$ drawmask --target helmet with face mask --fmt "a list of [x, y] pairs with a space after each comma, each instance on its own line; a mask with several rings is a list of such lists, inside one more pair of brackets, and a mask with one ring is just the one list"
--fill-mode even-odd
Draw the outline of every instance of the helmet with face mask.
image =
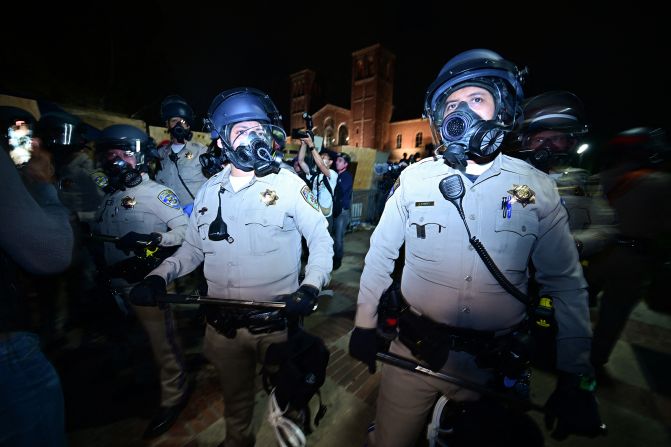
[[79, 150], [83, 148], [85, 144], [83, 132], [83, 127], [80, 119], [72, 114], [62, 111], [54, 111], [43, 114], [36, 125], [35, 136], [40, 138], [46, 149], [53, 153], [56, 158]]
[[[281, 116], [278, 110], [268, 95], [258, 90], [251, 88], [238, 88], [222, 92], [214, 99], [209, 109], [206, 126], [222, 150], [223, 156], [239, 169], [248, 172], [253, 170], [258, 177], [278, 172], [282, 158], [281, 151], [285, 145], [286, 135], [282, 127]], [[243, 124], [236, 127], [239, 122]]]
[[193, 110], [186, 102], [183, 98], [177, 95], [170, 95], [165, 98], [161, 105], [161, 120], [167, 124], [171, 119], [178, 117], [183, 119], [187, 126], [180, 122], [168, 129], [172, 137], [176, 139], [180, 143], [192, 140], [193, 134], [190, 129], [194, 123], [194, 114]]
[[[109, 185], [116, 190], [123, 190], [128, 187], [134, 187], [140, 184], [142, 180], [141, 173], [146, 171], [145, 159], [158, 157], [153, 140], [143, 131], [132, 125], [116, 124], [103, 129], [96, 143], [96, 151], [101, 158], [102, 170], [107, 176]], [[108, 152], [115, 149], [124, 151], [125, 155], [134, 157], [136, 165], [132, 165], [119, 156], [108, 158]]]
[[526, 101], [523, 107], [524, 119], [517, 133], [517, 154], [539, 169], [547, 172], [551, 168], [559, 166], [569, 166], [582, 138], [588, 131], [584, 107], [580, 99], [575, 95], [567, 91], [551, 91], [533, 97]]
[[[522, 81], [525, 73], [493, 51], [484, 49], [473, 49], [459, 54], [446, 63], [437, 78], [427, 89], [424, 105], [424, 117], [429, 119], [434, 140], [438, 147], [437, 152], [442, 154], [448, 164], [454, 167], [465, 166], [468, 158], [483, 158], [492, 156], [497, 152], [506, 133], [511, 131], [521, 116], [521, 102], [523, 98]], [[466, 103], [459, 103], [454, 111], [446, 115], [447, 99], [452, 93], [466, 87], [481, 87], [492, 95], [495, 106], [493, 119], [486, 120], [470, 109]]]

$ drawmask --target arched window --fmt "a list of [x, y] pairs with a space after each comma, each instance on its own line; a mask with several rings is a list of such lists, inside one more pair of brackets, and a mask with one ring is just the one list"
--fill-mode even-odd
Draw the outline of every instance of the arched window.
[[347, 145], [349, 140], [348, 127], [344, 124], [343, 124], [339, 127], [338, 134], [338, 145]]
[[418, 132], [416, 135], [415, 140], [415, 147], [422, 147], [423, 139], [423, 134], [422, 132]]
[[397, 149], [402, 147], [402, 136], [401, 134], [397, 134], [396, 139], [396, 147]]

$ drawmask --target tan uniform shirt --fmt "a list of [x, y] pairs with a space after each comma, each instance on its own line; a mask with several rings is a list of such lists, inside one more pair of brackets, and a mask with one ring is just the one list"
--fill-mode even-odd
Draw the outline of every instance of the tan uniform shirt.
[[[522, 161], [499, 155], [488, 169], [473, 182], [440, 160], [426, 159], [410, 166], [401, 173], [400, 182], [387, 202], [379, 223], [372, 236], [361, 279], [356, 322], [358, 327], [371, 328], [376, 325], [378, 299], [391, 282], [390, 275], [401, 246], [405, 241], [405, 262], [402, 281], [402, 292], [407, 301], [417, 310], [433, 320], [453, 326], [484, 330], [502, 330], [518, 323], [525, 317], [525, 306], [504, 290], [488, 270], [469, 242], [467, 232], [456, 207], [444, 198], [439, 189], [439, 181], [452, 174], [462, 175], [466, 191], [462, 202], [465, 218], [473, 236], [479, 239], [504, 275], [521, 291], [527, 292], [528, 266], [530, 258], [537, 269], [536, 278], [543, 293], [554, 297], [559, 330], [558, 337], [558, 364], [560, 369], [570, 372], [590, 372], [589, 353], [591, 338], [586, 288], [575, 245], [569, 231], [566, 212], [551, 178]], [[525, 184], [534, 192], [533, 200], [517, 200], [512, 203], [510, 217], [503, 215], [502, 198], [515, 195], [508, 191]]]
[[581, 255], [586, 258], [594, 255], [605, 249], [617, 233], [616, 218], [614, 211], [609, 205], [598, 189], [591, 188], [588, 170], [568, 167], [555, 173], [551, 171], [550, 176], [555, 180], [562, 202], [567, 209], [570, 230], [574, 238], [583, 244]]
[[[157, 182], [167, 186], [176, 193], [180, 201], [182, 207], [192, 203], [195, 196], [200, 188], [207, 180], [202, 171], [202, 166], [199, 160], [199, 156], [207, 152], [207, 147], [199, 143], [190, 141], [176, 154], [178, 159], [174, 163], [169, 157], [172, 152], [171, 144], [159, 148], [159, 152], [161, 160], [161, 170], [157, 172], [156, 177]], [[180, 175], [184, 183], [179, 179]]]
[[[188, 219], [182, 210], [178, 199], [173, 191], [151, 180], [146, 174], [142, 174], [142, 182], [135, 187], [105, 195], [97, 215], [96, 224], [98, 233], [105, 235], [121, 237], [131, 231], [143, 234], [158, 233], [162, 236], [161, 246], [173, 246], [181, 244], [188, 224]], [[115, 247], [113, 243], [105, 243], [105, 261], [110, 265], [135, 255], [133, 253], [127, 254]]]
[[[235, 299], [273, 300], [276, 296], [294, 292], [298, 287], [298, 277], [301, 267], [301, 235], [306, 238], [309, 249], [309, 258], [306, 266], [304, 283], [321, 288], [329, 282], [332, 267], [333, 243], [327, 229], [327, 221], [319, 210], [315, 199], [307, 185], [292, 172], [282, 168], [279, 173], [253, 179], [236, 193], [230, 184], [230, 166], [208, 180], [196, 197], [184, 243], [176, 253], [151, 273], [162, 276], [168, 283], [192, 271], [202, 262], [210, 296]], [[221, 215], [234, 242], [210, 240], [208, 236], [210, 224], [216, 219], [220, 199]]]

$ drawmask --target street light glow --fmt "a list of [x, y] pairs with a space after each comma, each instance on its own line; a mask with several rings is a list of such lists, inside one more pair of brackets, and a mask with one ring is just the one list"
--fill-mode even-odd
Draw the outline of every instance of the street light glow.
[[589, 146], [588, 144], [582, 144], [579, 148], [578, 147], [577, 154], [581, 154], [586, 151], [588, 150]]

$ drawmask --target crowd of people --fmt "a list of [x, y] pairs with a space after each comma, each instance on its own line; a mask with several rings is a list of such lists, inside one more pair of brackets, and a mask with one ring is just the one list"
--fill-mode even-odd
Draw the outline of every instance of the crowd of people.
[[[0, 248], [3, 280], [0, 301], [0, 446], [66, 445], [63, 396], [56, 371], [41, 351], [34, 315], [34, 297], [50, 295], [55, 273], [65, 276], [73, 318], [101, 281], [118, 308], [135, 316], [147, 335], [159, 376], [161, 399], [143, 434], [152, 439], [166, 432], [178, 419], [194, 388], [177, 335], [172, 303], [183, 302], [184, 289], [195, 284], [205, 320], [203, 354], [218, 372], [223, 396], [227, 446], [253, 446], [256, 440], [253, 423], [256, 372], [263, 369], [272, 384], [271, 405], [279, 445], [305, 445], [306, 404], [323, 382], [329, 355], [322, 341], [303, 330], [303, 320], [316, 310], [320, 294], [343, 261], [345, 233], [351, 218], [353, 183], [349, 154], [317, 148], [309, 131], [291, 167], [280, 158], [286, 137], [278, 109], [266, 92], [246, 87], [223, 91], [212, 100], [205, 122], [214, 142], [209, 148], [192, 140], [195, 112], [179, 95], [165, 97], [159, 112], [171, 139], [159, 148], [144, 130], [125, 124], [113, 125], [88, 138], [80, 119], [62, 111], [46, 113], [37, 120], [24, 110], [6, 106], [0, 110], [5, 136], [0, 157], [2, 189], [11, 218], [3, 230]], [[414, 156], [378, 166], [375, 226], [361, 276], [349, 354], [376, 373], [381, 335], [387, 336], [389, 355], [419, 364], [439, 375], [461, 377], [493, 391], [528, 399], [528, 369], [535, 362], [557, 373], [556, 388], [545, 405], [547, 427], [558, 440], [571, 435], [597, 436], [605, 432], [594, 391], [633, 306], [643, 297], [657, 310], [669, 306], [658, 293], [671, 242], [669, 147], [660, 129], [636, 128], [615, 135], [602, 150], [597, 175], [578, 167], [579, 149], [590, 129], [581, 99], [569, 91], [551, 91], [526, 99], [523, 90], [525, 71], [491, 50], [475, 49], [451, 57], [427, 90], [423, 105], [436, 148], [431, 157]], [[369, 444], [384, 447], [413, 446], [439, 397], [444, 395], [459, 412], [497, 430], [473, 430], [478, 424], [455, 421], [444, 442], [489, 445], [543, 445], [543, 434], [518, 410], [495, 404], [478, 390], [385, 364]], [[593, 335], [588, 306], [600, 305]], [[53, 324], [50, 313], [42, 311], [42, 327]]]

